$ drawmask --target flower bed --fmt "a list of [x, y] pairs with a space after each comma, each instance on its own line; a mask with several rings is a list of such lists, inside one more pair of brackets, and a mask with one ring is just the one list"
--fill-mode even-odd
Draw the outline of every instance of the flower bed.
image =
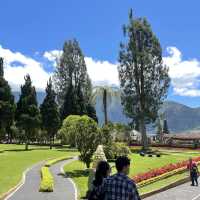
[[[157, 169], [154, 169], [149, 171], [145, 173], [139, 174], [133, 177], [133, 179], [138, 185], [139, 186], [143, 186], [150, 183], [157, 181], [162, 179], [173, 175], [177, 173], [181, 173], [185, 170], [187, 169], [188, 160], [180, 162], [174, 164], [170, 164]], [[196, 157], [198, 158], [194, 158], [193, 161], [197, 162], [197, 164], [200, 164], [200, 157]]]

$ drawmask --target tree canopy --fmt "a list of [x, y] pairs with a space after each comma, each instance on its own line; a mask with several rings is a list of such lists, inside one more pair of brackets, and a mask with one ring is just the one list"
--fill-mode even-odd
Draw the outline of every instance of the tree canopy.
[[138, 123], [139, 123], [139, 129], [142, 134], [142, 138], [143, 148], [146, 149], [148, 145], [145, 125], [146, 123], [155, 122], [157, 117], [159, 108], [163, 101], [166, 96], [170, 81], [168, 74], [168, 67], [163, 64], [162, 57], [162, 50], [159, 41], [155, 35], [152, 31], [150, 25], [145, 18], [134, 18], [131, 10], [129, 17], [129, 23], [123, 27], [124, 34], [125, 40], [120, 46], [118, 71], [119, 71], [120, 86], [122, 91], [122, 103], [124, 107], [124, 110], [127, 116]]

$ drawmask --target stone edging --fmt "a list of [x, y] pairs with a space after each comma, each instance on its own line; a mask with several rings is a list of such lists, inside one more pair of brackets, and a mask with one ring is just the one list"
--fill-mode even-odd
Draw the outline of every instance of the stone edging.
[[[67, 178], [71, 183], [73, 185], [75, 192], [75, 200], [78, 200], [78, 191], [76, 185], [73, 180], [74, 179], [68, 178]], [[64, 167], [66, 164], [64, 163], [60, 168], [60, 170], [61, 174], [65, 176]], [[73, 159], [76, 159], [78, 157], [73, 157]]]
[[151, 192], [146, 193], [142, 195], [141, 194], [141, 199], [144, 199], [155, 194], [166, 191], [167, 190], [178, 186], [188, 182], [190, 181], [190, 177], [186, 177], [188, 178], [185, 178], [170, 184], [161, 188], [157, 190], [155, 190]]

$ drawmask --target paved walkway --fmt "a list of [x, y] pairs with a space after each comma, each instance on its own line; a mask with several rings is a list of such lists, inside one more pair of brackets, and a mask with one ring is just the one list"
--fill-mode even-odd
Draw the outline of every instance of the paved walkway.
[[73, 183], [68, 178], [64, 177], [61, 173], [61, 167], [65, 164], [69, 163], [77, 159], [75, 156], [75, 158], [68, 160], [62, 161], [50, 167], [50, 169], [54, 178], [54, 191], [52, 192], [37, 192], [39, 191], [40, 181], [40, 170], [43, 164], [43, 163], [36, 165], [30, 170], [28, 172], [26, 175], [26, 179], [24, 185], [23, 185], [10, 197], [5, 200], [76, 200], [75, 197], [75, 191], [76, 193]]
[[168, 190], [157, 194], [147, 198], [144, 199], [146, 200], [200, 200], [200, 186], [198, 187], [194, 186], [190, 186], [191, 183], [188, 183], [184, 184], [174, 188]]

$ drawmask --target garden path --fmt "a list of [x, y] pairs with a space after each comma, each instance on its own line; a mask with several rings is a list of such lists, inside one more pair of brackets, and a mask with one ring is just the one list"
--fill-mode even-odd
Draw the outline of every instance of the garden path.
[[190, 182], [187, 183], [182, 185], [181, 185], [163, 192], [157, 194], [147, 198], [144, 199], [146, 200], [200, 200], [200, 188], [195, 186], [190, 186]]
[[77, 193], [76, 188], [71, 179], [65, 177], [62, 173], [62, 168], [64, 165], [69, 163], [75, 160], [77, 160], [77, 156], [73, 158], [68, 160], [62, 161], [50, 167], [50, 169], [54, 178], [54, 191], [52, 192], [39, 192], [40, 180], [40, 170], [42, 166], [44, 163], [37, 164], [26, 173], [25, 182], [24, 184], [4, 200], [67, 200], [76, 200], [77, 198]]

